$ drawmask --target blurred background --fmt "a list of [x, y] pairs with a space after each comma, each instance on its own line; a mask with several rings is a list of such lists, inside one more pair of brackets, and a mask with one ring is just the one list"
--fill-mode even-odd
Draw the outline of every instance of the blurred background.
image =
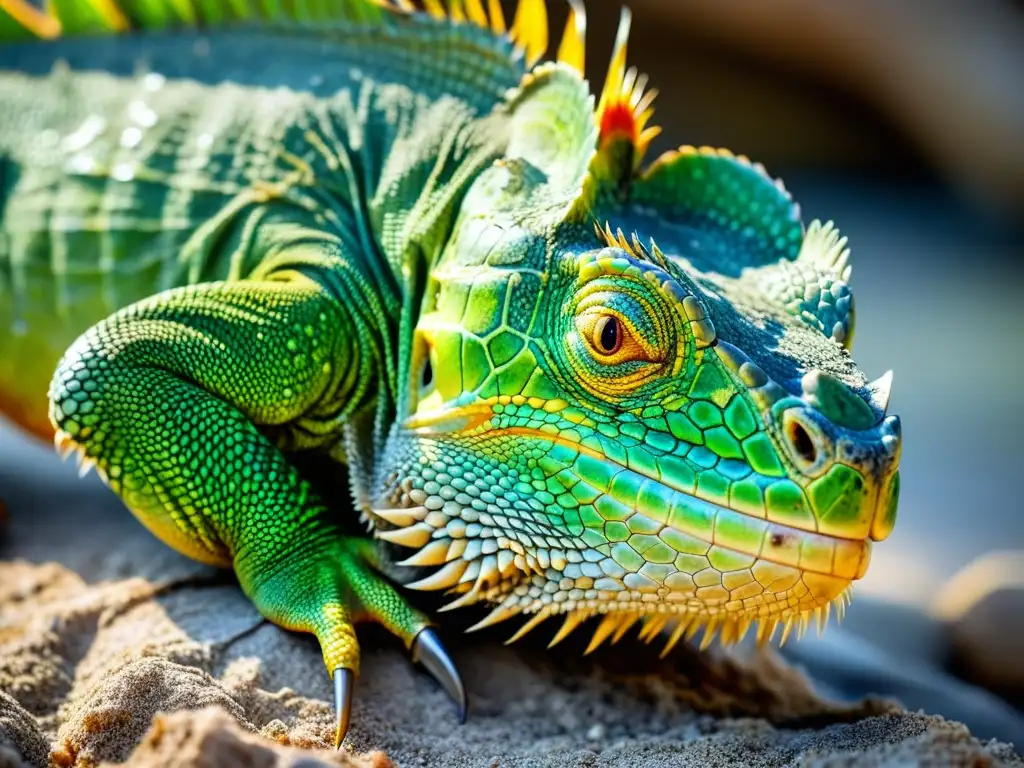
[[[891, 411], [902, 416], [905, 436], [899, 521], [890, 539], [875, 547], [872, 567], [856, 592], [879, 600], [856, 600], [846, 624], [908, 659], [928, 655], [1016, 702], [1024, 701], [1024, 653], [1017, 652], [1024, 629], [1024, 417], [1020, 394], [1024, 369], [1024, 4], [1001, 0], [950, 1], [928, 0], [825, 2], [821, 0], [635, 0], [629, 59], [660, 89], [654, 121], [665, 129], [652, 148], [652, 156], [679, 144], [712, 145], [747, 155], [781, 178], [803, 207], [805, 218], [833, 219], [850, 241], [858, 310], [855, 357], [870, 378], [896, 369]], [[0, 425], [0, 481], [16, 524], [60, 496], [125, 514], [95, 479], [79, 483], [51, 452]], [[618, 19], [618, 3], [590, 0], [587, 73], [599, 91]], [[553, 45], [564, 24], [564, 8], [552, 1]], [[814, 647], [800, 644], [801, 660], [814, 667]], [[988, 636], [960, 623], [971, 613]], [[998, 653], [1018, 659], [1010, 671]], [[907, 609], [879, 613], [879, 605]]]

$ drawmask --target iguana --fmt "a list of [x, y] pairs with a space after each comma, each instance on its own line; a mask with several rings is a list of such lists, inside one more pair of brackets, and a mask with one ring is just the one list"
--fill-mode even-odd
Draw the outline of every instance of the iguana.
[[[596, 100], [583, 78], [585, 15], [575, 0], [554, 61], [543, 61], [548, 33], [544, 0], [521, 0], [509, 28], [495, 0], [425, 0], [420, 10], [406, 0], [50, 0], [47, 14], [24, 0], [0, 0], [0, 405], [12, 420], [92, 466], [146, 527], [168, 544], [200, 561], [233, 568], [246, 595], [270, 622], [316, 635], [335, 688], [338, 743], [346, 732], [359, 654], [354, 623], [377, 620], [400, 639], [466, 709], [463, 687], [426, 614], [409, 605], [405, 589], [446, 590], [452, 608], [485, 602], [494, 608], [476, 627], [524, 615], [519, 637], [550, 616], [564, 617], [553, 644], [594, 616], [592, 649], [642, 619], [647, 638], [670, 627], [666, 651], [683, 637], [737, 641], [755, 621], [761, 642], [826, 616], [867, 568], [870, 546], [893, 530], [898, 494], [899, 420], [886, 414], [891, 374], [869, 384], [850, 356], [854, 319], [846, 241], [830, 223], [804, 226], [792, 197], [759, 166], [723, 150], [683, 147], [644, 165], [655, 93], [625, 60], [630, 15], [623, 11], [606, 81]], [[315, 454], [338, 468], [332, 494], [315, 485], [299, 466]]]

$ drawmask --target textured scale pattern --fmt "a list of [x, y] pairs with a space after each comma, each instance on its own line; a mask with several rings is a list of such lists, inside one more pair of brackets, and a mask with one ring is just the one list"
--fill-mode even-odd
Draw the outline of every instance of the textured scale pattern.
[[[901, 442], [899, 418], [887, 414], [891, 374], [870, 383], [851, 358], [854, 317], [847, 244], [831, 223], [804, 225], [791, 195], [759, 165], [726, 150], [683, 146], [646, 164], [656, 91], [626, 60], [630, 13], [623, 11], [606, 81], [597, 94], [582, 79], [587, 14], [575, 0], [553, 62], [541, 62], [550, 41], [544, 0], [521, 0], [509, 25], [495, 0], [335, 0], [327, 4], [213, 0], [54, 0], [45, 14], [23, 0], [0, 1], [0, 411], [93, 468], [152, 533], [197, 560], [232, 567], [258, 611], [281, 627], [315, 634], [335, 686], [338, 742], [345, 734], [360, 655], [355, 623], [376, 620], [397, 636], [465, 709], [465, 692], [427, 617], [383, 573], [412, 589], [444, 591], [447, 610], [482, 603], [492, 608], [476, 628], [523, 615], [515, 640], [556, 614], [562, 621], [552, 645], [594, 617], [591, 650], [641, 623], [644, 640], [666, 635], [665, 653], [682, 639], [738, 641], [756, 624], [759, 642], [824, 625], [868, 567], [872, 543], [887, 538], [896, 520]], [[326, 488], [304, 476], [298, 455], [316, 452], [347, 466], [348, 487]]]

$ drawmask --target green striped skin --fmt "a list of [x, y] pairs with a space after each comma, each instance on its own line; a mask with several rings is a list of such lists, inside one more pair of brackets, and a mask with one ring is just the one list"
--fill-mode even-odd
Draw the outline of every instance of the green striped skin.
[[[348, 29], [340, 41], [323, 25], [333, 64], [325, 76], [304, 68], [300, 88], [289, 71], [264, 73], [265, 83], [204, 86], [218, 62], [194, 52], [201, 37], [193, 32], [158, 35], [149, 43], [132, 38], [62, 40], [55, 43], [0, 46], [0, 161], [0, 271], [0, 398], [6, 410], [36, 433], [47, 434], [45, 391], [58, 357], [83, 330], [119, 308], [167, 288], [206, 280], [244, 277], [258, 261], [243, 245], [248, 220], [261, 214], [249, 200], [271, 188], [287, 190], [286, 202], [318, 228], [326, 224], [351, 241], [351, 251], [367, 262], [371, 280], [388, 290], [386, 313], [400, 316], [402, 275], [412, 228], [428, 256], [444, 233], [460, 175], [470, 175], [481, 159], [466, 158], [477, 142], [466, 136], [462, 156], [449, 157], [440, 177], [431, 176], [436, 158], [453, 152], [445, 142], [473, 117], [487, 112], [520, 77], [523, 65], [508, 61], [509, 44], [468, 28], [453, 29], [426, 20], [411, 28], [407, 21], [386, 16], [389, 26]], [[254, 55], [287, 58], [310, 44], [259, 33], [224, 32], [215, 39], [227, 62]], [[181, 75], [109, 75], [89, 71], [99, 59], [112, 70], [132, 72], [150, 45], [160, 65]], [[467, 74], [462, 57], [493, 61]], [[388, 148], [398, 142], [404, 148], [398, 163]], [[303, 92], [312, 80], [326, 97]], [[450, 57], [432, 56], [437, 49], [453, 51]], [[322, 66], [322, 55], [313, 55], [309, 65]], [[360, 207], [346, 211], [355, 197]]]
[[[90, 73], [86, 43], [57, 42], [51, 55], [70, 52], [71, 70], [38, 75], [39, 49], [0, 54], [0, 64], [26, 72], [0, 74], [0, 235], [0, 408], [40, 433], [47, 409], [61, 448], [77, 449], [150, 530], [186, 555], [233, 568], [259, 611], [283, 627], [316, 633], [329, 670], [358, 669], [357, 618], [377, 619], [410, 646], [429, 621], [374, 570], [379, 565], [421, 589], [449, 589], [457, 604], [496, 603], [485, 624], [519, 614], [567, 616], [560, 638], [588, 616], [603, 615], [594, 644], [644, 616], [653, 634], [669, 616], [679, 620], [673, 639], [703, 626], [734, 641], [759, 619], [761, 638], [825, 608], [867, 569], [870, 545], [893, 529], [898, 487], [899, 421], [885, 414], [885, 386], [868, 384], [848, 353], [853, 318], [844, 243], [830, 226], [804, 228], [790, 197], [756, 167], [726, 153], [680, 150], [635, 174], [631, 145], [601, 127], [586, 82], [568, 65], [541, 65], [528, 73], [506, 39], [422, 16], [396, 18], [357, 4], [369, 21], [339, 23], [322, 41], [331, 58], [328, 86], [277, 81], [210, 84], [216, 65], [195, 54], [196, 36], [152, 36], [166, 69], [132, 77], [122, 71], [140, 50], [131, 37], [100, 43], [125, 46], [106, 74]], [[398, 566], [382, 559], [393, 551], [347, 533], [293, 462], [294, 453], [313, 449], [349, 464], [355, 516], [369, 520], [376, 538], [413, 550]], [[254, 35], [251, 45], [269, 60], [279, 44], [284, 81], [299, 50], [292, 36]], [[237, 54], [248, 38], [228, 33], [212, 42]]]

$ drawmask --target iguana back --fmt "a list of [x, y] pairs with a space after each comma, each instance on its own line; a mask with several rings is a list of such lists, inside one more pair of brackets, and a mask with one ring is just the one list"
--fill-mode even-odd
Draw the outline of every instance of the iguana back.
[[[0, 268], [0, 401], [5, 412], [31, 431], [47, 437], [46, 388], [60, 355], [82, 331], [116, 310], [155, 293], [183, 284], [246, 276], [259, 257], [241, 244], [253, 202], [300, 187], [320, 189], [292, 202], [308, 209], [325, 206], [324, 193], [355, 219], [373, 246], [358, 253], [382, 263], [366, 268], [394, 293], [401, 291], [397, 249], [381, 229], [384, 216], [401, 214], [380, 184], [417, 175], [416, 164], [430, 162], [443, 131], [489, 110], [520, 77], [516, 63], [496, 56], [493, 70], [481, 74], [478, 56], [474, 78], [459, 88], [460, 57], [477, 55], [495, 42], [472, 27], [458, 30], [437, 26], [434, 57], [388, 56], [394, 48], [423, 46], [430, 37], [389, 15], [382, 24], [321, 24], [313, 34], [296, 35], [296, 28], [145, 33], [131, 36], [73, 38], [0, 46]], [[413, 151], [393, 154], [391, 146], [403, 139]], [[369, 220], [375, 197], [378, 216]]]

